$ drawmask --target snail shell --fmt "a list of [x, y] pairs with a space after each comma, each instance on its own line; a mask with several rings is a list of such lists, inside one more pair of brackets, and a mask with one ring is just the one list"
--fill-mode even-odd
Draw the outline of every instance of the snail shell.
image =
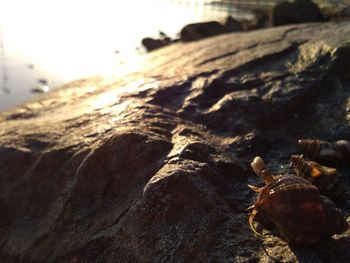
[[[335, 207], [331, 200], [324, 196], [319, 195], [318, 188], [305, 179], [291, 174], [285, 174], [278, 177], [270, 183], [261, 188], [256, 187], [253, 189], [259, 192], [258, 198], [253, 206], [253, 210], [249, 217], [249, 223], [252, 230], [258, 234], [253, 225], [254, 218], [258, 212], [267, 217], [277, 228], [282, 237], [291, 242], [298, 242], [310, 244], [316, 243], [323, 237], [328, 237], [334, 234], [341, 233], [348, 229], [348, 224], [340, 210]], [[251, 164], [254, 166], [254, 162]]]
[[275, 180], [276, 175], [271, 174], [270, 171], [267, 170], [263, 160], [261, 157], [257, 156], [257, 158], [256, 156], [251, 164], [251, 166], [256, 174], [260, 177], [262, 178], [265, 183], [266, 184], [270, 183]]
[[299, 140], [298, 143], [302, 150], [302, 152], [312, 159], [316, 160], [322, 163], [329, 164], [346, 163], [350, 163], [350, 141], [344, 140], [339, 140], [334, 142], [330, 142], [321, 140], [313, 139], [307, 139], [303, 140]]
[[321, 165], [316, 162], [312, 161], [306, 161], [302, 155], [292, 155], [291, 158], [297, 176], [305, 178], [307, 180], [317, 187], [321, 195], [324, 195], [328, 197], [333, 200], [335, 200], [340, 197], [348, 190], [348, 186], [344, 177], [336, 169]]

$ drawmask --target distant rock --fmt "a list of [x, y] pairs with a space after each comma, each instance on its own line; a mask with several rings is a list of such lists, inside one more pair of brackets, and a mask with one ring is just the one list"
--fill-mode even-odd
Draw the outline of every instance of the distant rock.
[[310, 22], [323, 21], [323, 16], [318, 6], [310, 0], [295, 0], [292, 2], [287, 2], [287, 1], [279, 3], [278, 5], [274, 7], [273, 12], [274, 17], [273, 18], [274, 25], [282, 25], [300, 23]]
[[45, 78], [40, 78], [36, 81], [40, 84], [43, 85], [48, 85], [49, 84], [49, 80]]
[[240, 31], [243, 29], [241, 23], [229, 16], [223, 24], [216, 21], [203, 22], [190, 24], [186, 25], [180, 32], [180, 39], [185, 42], [194, 41], [205, 38], [225, 33]]
[[349, 1], [339, 0], [314, 0], [315, 3], [319, 6], [321, 10], [324, 15], [325, 16], [331, 19], [341, 19], [345, 20], [350, 18], [350, 8]]
[[256, 12], [255, 17], [252, 19], [245, 19], [241, 21], [240, 22], [244, 31], [256, 30], [257, 29], [267, 28], [271, 26], [270, 21], [268, 15], [264, 12]]
[[240, 21], [234, 19], [230, 16], [228, 16], [225, 20], [223, 24], [223, 25], [225, 29], [226, 33], [242, 31], [243, 29], [243, 28]]
[[142, 44], [148, 52], [152, 51], [176, 42], [180, 40], [184, 42], [196, 41], [204, 38], [226, 33], [241, 31], [243, 30], [242, 24], [238, 21], [234, 19], [229, 15], [222, 24], [216, 21], [203, 22], [199, 23], [190, 24], [181, 29], [180, 34], [180, 39], [175, 39], [173, 40], [160, 30], [158, 39], [147, 37], [141, 40]]
[[177, 41], [172, 39], [163, 32], [161, 31], [159, 31], [159, 38], [155, 39], [156, 38], [145, 37], [147, 38], [142, 39], [141, 43], [148, 52], [155, 50], [168, 45]]
[[[290, 244], [281, 238], [267, 218], [257, 216], [254, 226], [262, 235], [257, 237], [249, 228], [247, 208], [254, 203], [257, 195], [248, 188], [248, 184], [259, 186], [262, 182], [248, 166], [255, 155], [261, 155], [272, 172], [288, 171], [289, 156], [298, 152], [297, 141], [301, 138], [317, 138], [327, 140], [350, 139], [350, 71], [348, 66], [350, 59], [350, 23], [327, 23], [291, 25], [240, 33], [226, 34], [191, 43], [175, 43], [165, 49], [141, 58], [138, 64], [129, 64], [110, 77], [94, 77], [75, 81], [16, 108], [0, 113], [0, 262], [12, 263], [137, 262], [350, 262], [350, 231], [325, 239], [314, 245]], [[350, 200], [345, 199], [336, 204], [350, 220]], [[350, 174], [350, 167], [339, 167], [344, 175]]]
[[180, 32], [180, 39], [185, 42], [193, 41], [212, 36], [224, 33], [224, 27], [219, 22], [215, 21], [211, 21], [209, 22], [205, 22], [190, 24], [185, 26]]
[[34, 87], [31, 90], [32, 93], [41, 93], [48, 92], [50, 89], [51, 88], [47, 85], [38, 85]]
[[147, 37], [143, 39], [142, 40], [141, 42], [142, 44], [148, 52], [155, 50], [170, 44], [171, 42], [170, 38], [158, 39], [156, 39]]

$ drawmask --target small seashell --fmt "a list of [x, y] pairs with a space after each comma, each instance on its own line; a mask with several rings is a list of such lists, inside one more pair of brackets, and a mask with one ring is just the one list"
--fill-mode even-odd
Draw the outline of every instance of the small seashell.
[[348, 190], [348, 186], [344, 177], [336, 169], [321, 165], [316, 162], [312, 161], [306, 161], [302, 155], [292, 155], [291, 159], [296, 175], [304, 178], [310, 182], [317, 187], [321, 195], [324, 195], [328, 197], [333, 200], [335, 200], [342, 196]]
[[305, 139], [303, 140], [299, 140], [298, 143], [303, 153], [312, 159], [318, 161], [323, 164], [327, 164], [348, 163], [350, 162], [350, 141], [344, 140], [340, 140], [332, 142], [314, 139]]
[[251, 162], [251, 166], [256, 174], [263, 179], [263, 181], [267, 184], [275, 180], [276, 175], [271, 174], [271, 172], [266, 169], [263, 159], [260, 157], [258, 156], [254, 158], [252, 164]]
[[[249, 224], [252, 230], [258, 234], [253, 225], [255, 216], [260, 213], [268, 218], [277, 228], [281, 236], [288, 241], [312, 244], [316, 243], [323, 237], [329, 237], [334, 234], [339, 234], [348, 229], [348, 224], [340, 210], [335, 207], [331, 200], [324, 196], [320, 195], [317, 187], [313, 185], [305, 179], [292, 174], [286, 174], [277, 176], [270, 175], [274, 180], [261, 188], [256, 187], [260, 195], [252, 207], [253, 209], [249, 217]], [[258, 163], [252, 161], [253, 166]]]

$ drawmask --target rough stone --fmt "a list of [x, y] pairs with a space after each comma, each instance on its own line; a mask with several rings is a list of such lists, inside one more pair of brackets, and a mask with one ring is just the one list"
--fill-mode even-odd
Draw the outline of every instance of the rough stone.
[[[0, 114], [0, 262], [283, 262], [349, 262], [350, 231], [312, 246], [287, 243], [279, 237], [272, 225], [263, 218], [257, 218], [256, 227], [263, 234], [257, 238], [249, 228], [247, 209], [257, 197], [246, 184], [262, 184], [248, 166], [254, 156], [261, 155], [272, 171], [284, 171], [290, 156], [298, 151], [296, 143], [299, 138], [317, 138], [327, 140], [350, 139], [349, 119], [350, 89], [348, 59], [349, 55], [350, 23], [314, 23], [294, 25], [241, 33], [227, 34], [192, 43], [176, 43], [143, 57], [133, 69], [120, 67], [117, 75], [109, 77], [95, 77], [73, 82], [12, 110]], [[336, 204], [349, 219], [350, 201], [345, 199]], [[350, 167], [342, 167], [344, 174], [350, 172]]]

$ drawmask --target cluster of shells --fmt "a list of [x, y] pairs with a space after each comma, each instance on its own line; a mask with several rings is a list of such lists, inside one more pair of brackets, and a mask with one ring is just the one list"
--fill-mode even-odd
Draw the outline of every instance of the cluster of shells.
[[350, 227], [341, 210], [335, 206], [334, 201], [344, 198], [349, 188], [345, 177], [338, 172], [336, 168], [328, 167], [335, 166], [341, 163], [346, 164], [350, 164], [350, 141], [346, 141], [342, 140], [334, 142], [307, 139], [298, 141], [304, 155], [314, 161], [306, 160], [303, 155], [291, 155], [291, 162], [294, 172], [283, 174], [272, 174], [266, 167], [261, 157], [255, 157], [251, 165], [255, 173], [264, 180], [265, 186], [260, 188], [255, 186], [249, 185], [252, 190], [259, 193], [257, 200], [251, 207], [252, 211], [249, 217], [249, 224], [251, 228], [256, 234], [260, 235], [254, 226], [255, 215], [260, 214], [269, 219], [276, 227], [281, 237], [290, 242], [296, 242], [309, 244], [313, 244], [317, 242], [322, 238], [330, 237], [335, 234], [340, 234], [346, 231]]

